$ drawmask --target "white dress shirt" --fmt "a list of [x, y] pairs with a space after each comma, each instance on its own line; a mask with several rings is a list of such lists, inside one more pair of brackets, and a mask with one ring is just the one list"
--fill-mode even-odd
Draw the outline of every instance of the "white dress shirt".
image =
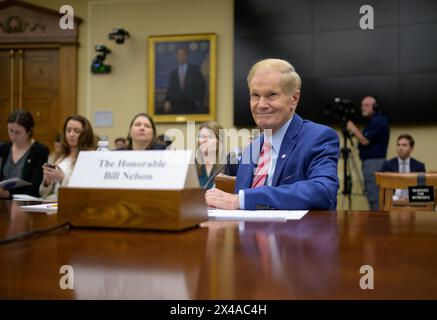
[[[410, 167], [410, 159], [412, 158], [408, 158], [404, 160], [398, 157], [398, 164], [399, 172], [402, 173], [409, 173], [411, 172]], [[406, 189], [396, 189], [394, 194], [393, 196], [393, 200], [398, 200], [402, 198], [404, 198], [408, 200], [408, 190]]]

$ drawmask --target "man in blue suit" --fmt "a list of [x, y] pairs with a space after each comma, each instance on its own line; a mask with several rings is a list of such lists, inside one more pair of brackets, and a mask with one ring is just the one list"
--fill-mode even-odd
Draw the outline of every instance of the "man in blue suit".
[[420, 162], [415, 159], [411, 157], [411, 153], [414, 147], [415, 142], [411, 135], [407, 134], [401, 134], [397, 139], [397, 144], [396, 149], [398, 156], [384, 162], [382, 171], [389, 172], [424, 172], [426, 171], [424, 163]]
[[206, 201], [209, 206], [224, 209], [306, 209], [335, 210], [338, 187], [337, 167], [339, 154], [339, 138], [335, 131], [325, 126], [304, 120], [295, 113], [300, 96], [301, 79], [292, 65], [286, 61], [278, 59], [266, 59], [255, 64], [251, 69], [247, 78], [250, 94], [250, 104], [252, 115], [258, 127], [263, 130], [263, 134], [258, 138], [244, 151], [239, 164], [236, 183], [235, 194], [230, 194], [214, 188], [206, 191]]

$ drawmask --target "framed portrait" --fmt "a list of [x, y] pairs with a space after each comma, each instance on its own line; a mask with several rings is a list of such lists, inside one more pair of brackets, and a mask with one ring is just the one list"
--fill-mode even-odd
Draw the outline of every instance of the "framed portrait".
[[153, 116], [154, 120], [158, 123], [197, 121], [201, 122], [215, 120], [216, 108], [216, 34], [208, 34], [173, 35], [165, 36], [149, 36], [148, 41], [148, 113]]

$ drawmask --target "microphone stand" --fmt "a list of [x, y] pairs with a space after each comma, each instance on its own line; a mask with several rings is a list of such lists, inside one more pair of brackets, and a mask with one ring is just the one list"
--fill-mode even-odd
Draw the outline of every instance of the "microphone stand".
[[217, 171], [212, 175], [210, 177], [205, 184], [203, 188], [204, 191], [206, 191], [208, 187], [208, 186], [216, 177], [226, 166], [228, 164], [225, 164], [221, 165]]

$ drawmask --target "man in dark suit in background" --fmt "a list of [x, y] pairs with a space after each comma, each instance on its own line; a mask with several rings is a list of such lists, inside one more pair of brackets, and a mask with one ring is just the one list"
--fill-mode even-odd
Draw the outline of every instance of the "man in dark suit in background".
[[164, 112], [170, 114], [190, 114], [207, 113], [204, 106], [205, 92], [206, 87], [205, 80], [200, 70], [199, 66], [192, 64], [188, 62], [188, 53], [186, 48], [179, 48], [176, 52], [176, 58], [178, 62], [178, 67], [171, 72], [166, 96], [164, 102]]
[[397, 139], [397, 145], [396, 149], [398, 156], [384, 162], [383, 166], [382, 171], [389, 172], [424, 172], [426, 171], [424, 163], [418, 161], [410, 156], [414, 147], [415, 142], [411, 135], [407, 134], [401, 134]]
[[[423, 163], [418, 161], [410, 156], [412, 151], [414, 147], [415, 142], [411, 135], [407, 134], [401, 134], [397, 139], [397, 145], [396, 149], [398, 156], [384, 162], [383, 166], [382, 171], [389, 172], [399, 172], [403, 173], [416, 172], [426, 172], [425, 166]], [[408, 200], [408, 190], [397, 189], [394, 194], [393, 199], [396, 200], [403, 198]]]

